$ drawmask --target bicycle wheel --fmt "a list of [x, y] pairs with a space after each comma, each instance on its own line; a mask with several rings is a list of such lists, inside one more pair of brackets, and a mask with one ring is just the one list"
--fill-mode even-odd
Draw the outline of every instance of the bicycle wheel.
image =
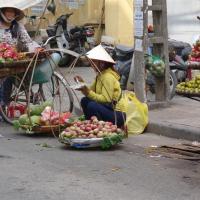
[[169, 81], [170, 81], [169, 86], [170, 84], [170, 99], [172, 99], [175, 95], [175, 90], [178, 83], [177, 79], [173, 71], [170, 70]]
[[73, 94], [68, 84], [62, 75], [55, 71], [54, 72], [50, 81], [39, 85], [39, 89], [38, 91], [42, 98], [38, 98], [40, 99], [39, 102], [42, 99], [44, 101], [48, 100], [52, 102], [54, 111], [63, 112], [72, 112], [74, 103]]
[[[36, 84], [31, 87], [30, 101], [30, 105], [33, 104], [40, 104], [45, 101], [48, 100], [52, 102], [54, 111], [63, 112], [72, 112], [74, 103], [73, 94], [68, 84], [62, 75], [61, 76], [58, 72], [54, 72], [49, 82], [41, 84]], [[29, 86], [28, 82], [23, 84], [20, 91], [17, 95], [17, 90], [19, 86], [21, 81], [19, 77], [15, 76], [11, 76], [13, 77], [8, 77], [13, 80], [12, 86], [12, 90], [11, 90], [9, 95], [9, 99], [5, 106], [0, 106], [0, 112], [4, 120], [9, 123], [12, 124], [14, 120], [18, 119], [22, 113], [23, 114], [24, 114], [27, 108], [28, 104], [28, 94]]]
[[26, 89], [24, 84], [22, 84], [22, 86], [19, 92], [17, 92], [19, 86], [21, 81], [20, 77], [16, 76], [12, 76], [8, 77], [10, 80], [9, 84], [11, 84], [9, 90], [4, 89], [4, 96], [6, 93], [6, 101], [4, 106], [0, 106], [0, 113], [5, 121], [11, 124], [12, 124], [13, 121], [19, 118], [21, 114], [24, 114], [28, 104], [28, 90]]

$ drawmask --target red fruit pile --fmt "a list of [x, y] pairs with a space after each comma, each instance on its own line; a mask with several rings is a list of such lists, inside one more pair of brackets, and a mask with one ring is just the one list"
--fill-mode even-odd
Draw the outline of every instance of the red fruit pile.
[[200, 62], [200, 40], [197, 40], [195, 44], [193, 46], [190, 60], [193, 61]]
[[76, 122], [71, 126], [65, 129], [61, 134], [61, 138], [101, 138], [110, 136], [114, 135], [118, 133], [122, 133], [122, 129], [117, 128], [117, 126], [112, 124], [111, 122], [98, 121], [98, 119], [94, 116], [90, 119], [92, 120], [78, 121]]
[[18, 60], [18, 55], [17, 51], [15, 47], [6, 43], [0, 43], [0, 62], [10, 61], [17, 60]]
[[64, 113], [60, 113], [55, 111], [53, 111], [51, 107], [47, 106], [41, 114], [41, 124], [44, 125], [64, 125], [71, 116], [71, 113], [69, 112]]

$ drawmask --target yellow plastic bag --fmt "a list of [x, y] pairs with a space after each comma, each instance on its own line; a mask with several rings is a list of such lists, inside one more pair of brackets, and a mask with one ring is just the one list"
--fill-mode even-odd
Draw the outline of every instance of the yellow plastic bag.
[[126, 123], [128, 134], [139, 134], [143, 132], [146, 127], [148, 123], [148, 107], [146, 103], [143, 103], [139, 101], [133, 92], [126, 92], [125, 95], [124, 93], [127, 104], [126, 119]]

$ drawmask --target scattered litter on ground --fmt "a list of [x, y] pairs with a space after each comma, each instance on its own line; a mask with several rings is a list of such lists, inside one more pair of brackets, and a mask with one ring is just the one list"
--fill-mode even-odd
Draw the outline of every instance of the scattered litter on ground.
[[146, 149], [146, 153], [151, 155], [149, 156], [152, 158], [166, 157], [176, 159], [181, 159], [193, 161], [200, 161], [200, 143], [198, 142], [194, 142], [192, 143], [188, 143], [172, 145], [153, 146], [150, 146], [150, 147]]
[[200, 146], [200, 142], [195, 141], [191, 143], [193, 144], [192, 145], [196, 146]]
[[0, 134], [0, 138], [3, 138], [4, 136]]
[[154, 163], [156, 164], [152, 164], [155, 166], [161, 166], [157, 163]]
[[46, 143], [43, 143], [39, 144], [35, 144], [38, 146], [48, 148], [55, 148], [55, 146], [52, 146]]
[[111, 169], [113, 170], [111, 171], [115, 171], [113, 172], [120, 170], [122, 168], [116, 167]]
[[162, 157], [162, 155], [150, 155], [151, 158], [158, 158]]
[[153, 148], [157, 148], [159, 146], [152, 145], [149, 147]]

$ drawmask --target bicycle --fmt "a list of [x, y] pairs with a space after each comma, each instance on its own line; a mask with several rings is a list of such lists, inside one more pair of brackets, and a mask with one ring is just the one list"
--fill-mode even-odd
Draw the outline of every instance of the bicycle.
[[[9, 77], [12, 81], [12, 87], [9, 94], [7, 94], [8, 98], [6, 105], [2, 106], [0, 104], [0, 114], [5, 121], [13, 125], [13, 121], [20, 117], [20, 115], [25, 113], [25, 111], [29, 105], [40, 104], [45, 101], [48, 100], [53, 103], [53, 110], [61, 112], [72, 112], [74, 103], [73, 93], [67, 81], [62, 74], [56, 71], [52, 68], [52, 62], [54, 65], [53, 59], [49, 57], [52, 60], [48, 60], [49, 64], [49, 71], [51, 75], [48, 79], [42, 83], [37, 83], [37, 81], [30, 85], [30, 77], [24, 76], [23, 73], [27, 73], [28, 76], [27, 68], [24, 67], [23, 69], [19, 67], [15, 70], [15, 74], [11, 69], [6, 72], [8, 73], [1, 74], [1, 71], [6, 71], [0, 68], [0, 77]], [[51, 40], [58, 36], [53, 36], [48, 39], [41, 47], [45, 47], [49, 42]], [[35, 69], [37, 70], [37, 66]]]

